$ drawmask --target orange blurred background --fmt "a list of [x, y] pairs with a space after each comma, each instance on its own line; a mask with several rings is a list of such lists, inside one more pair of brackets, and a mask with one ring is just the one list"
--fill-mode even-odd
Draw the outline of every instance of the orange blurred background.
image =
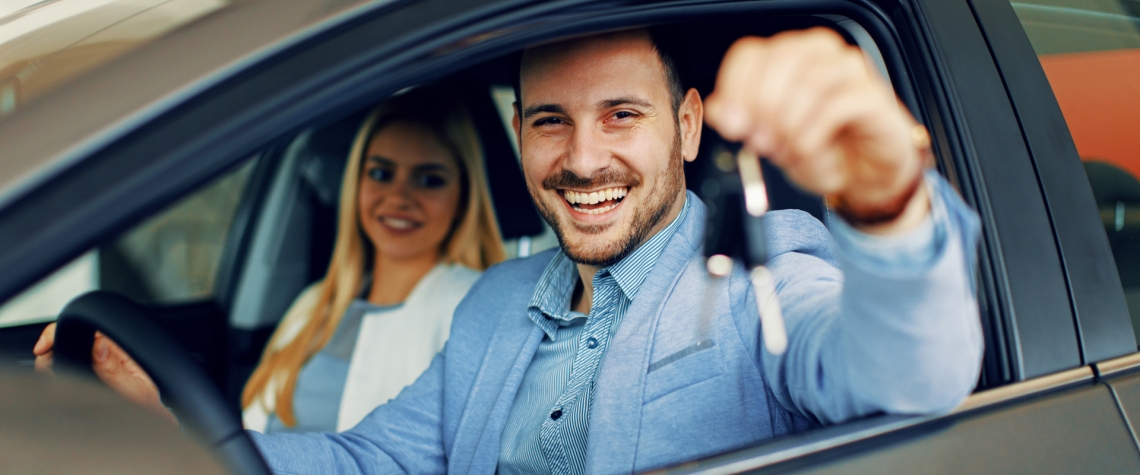
[[1140, 49], [1117, 50], [1041, 55], [1040, 60], [1064, 115], [1082, 160], [1095, 160], [1109, 162], [1129, 172], [1134, 176], [1140, 177]]

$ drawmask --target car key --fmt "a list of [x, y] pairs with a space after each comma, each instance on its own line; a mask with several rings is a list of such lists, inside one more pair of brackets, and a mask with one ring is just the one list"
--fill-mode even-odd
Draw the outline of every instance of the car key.
[[737, 256], [747, 268], [756, 298], [765, 348], [774, 355], [782, 355], [787, 349], [787, 334], [772, 275], [766, 266], [768, 258], [765, 228], [763, 218], [769, 207], [768, 199], [758, 156], [737, 145], [724, 144], [713, 155], [713, 166], [702, 184], [701, 191], [709, 208], [709, 221], [706, 228], [705, 251], [707, 268], [712, 275], [722, 277], [730, 274], [733, 264], [733, 256]]

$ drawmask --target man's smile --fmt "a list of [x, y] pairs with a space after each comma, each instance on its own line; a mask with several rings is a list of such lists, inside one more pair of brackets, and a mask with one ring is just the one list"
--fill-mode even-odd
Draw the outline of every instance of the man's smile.
[[562, 190], [561, 195], [573, 211], [590, 215], [599, 215], [613, 210], [618, 207], [628, 192], [629, 188], [625, 186], [620, 186], [591, 191]]

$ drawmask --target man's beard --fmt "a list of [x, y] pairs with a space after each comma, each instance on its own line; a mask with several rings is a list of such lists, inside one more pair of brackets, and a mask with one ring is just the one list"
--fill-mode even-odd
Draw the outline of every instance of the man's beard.
[[[598, 235], [620, 222], [601, 225], [578, 226], [561, 222], [556, 210], [552, 209], [531, 189], [532, 198], [546, 222], [552, 227], [564, 254], [574, 262], [599, 267], [605, 267], [615, 264], [630, 254], [649, 237], [649, 233], [665, 218], [684, 184], [680, 132], [675, 135], [668, 166], [657, 189], [649, 192], [640, 208], [632, 210], [633, 218], [628, 230], [615, 241], [572, 246], [566, 241], [567, 226], [572, 226], [583, 235]], [[590, 178], [582, 178], [566, 170], [543, 179], [542, 186], [543, 190], [555, 190], [561, 188], [599, 189], [611, 186], [629, 186], [631, 190], [642, 183], [641, 177], [629, 171], [608, 169]]]

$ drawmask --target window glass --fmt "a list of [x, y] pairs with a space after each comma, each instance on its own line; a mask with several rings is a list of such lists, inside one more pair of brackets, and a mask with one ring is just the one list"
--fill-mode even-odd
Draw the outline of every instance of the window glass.
[[1012, 3], [1039, 58], [1061, 108], [1086, 171], [1100, 210], [1100, 214], [1113, 251], [1135, 329], [1140, 331], [1140, 179], [1140, 51], [1140, 0], [1033, 0]]
[[85, 292], [98, 289], [115, 291], [140, 302], [166, 305], [205, 300], [213, 295], [220, 262], [234, 216], [253, 167], [252, 162], [214, 181], [202, 189], [122, 234], [107, 244], [90, 251], [12, 299], [0, 306], [0, 326], [10, 326], [53, 320], [69, 300]]

